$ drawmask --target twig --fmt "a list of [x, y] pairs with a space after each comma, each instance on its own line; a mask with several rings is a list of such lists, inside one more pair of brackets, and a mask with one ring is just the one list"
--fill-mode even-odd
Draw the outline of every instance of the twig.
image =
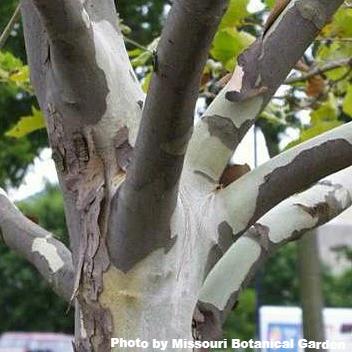
[[315, 39], [316, 41], [325, 42], [339, 42], [352, 43], [352, 38], [350, 37], [341, 38], [335, 37], [319, 37]]
[[151, 50], [135, 41], [133, 39], [127, 38], [129, 37], [124, 36], [124, 41], [144, 51], [151, 52], [152, 52]]
[[10, 20], [2, 33], [0, 37], [0, 50], [2, 49], [6, 42], [8, 38], [16, 23], [20, 16], [20, 4], [18, 4]]
[[305, 81], [314, 76], [319, 75], [337, 68], [344, 66], [352, 66], [352, 58], [344, 58], [342, 59], [336, 60], [329, 62], [324, 65], [320, 67], [315, 67], [307, 73], [303, 74], [298, 77], [294, 77], [288, 78], [285, 82], [285, 84], [291, 84], [299, 82]]

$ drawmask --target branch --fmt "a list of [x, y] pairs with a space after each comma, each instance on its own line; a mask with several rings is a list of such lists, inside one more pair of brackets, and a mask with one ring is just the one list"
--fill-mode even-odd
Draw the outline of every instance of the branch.
[[317, 2], [317, 0], [291, 1], [291, 2], [262, 38], [257, 39], [248, 49], [239, 56], [238, 63], [230, 81], [208, 108], [201, 121], [197, 124], [186, 155], [186, 165], [189, 176], [186, 181], [193, 177], [202, 184], [205, 192], [209, 191], [218, 183], [225, 168], [234, 151], [258, 115], [270, 100], [275, 92], [284, 81], [292, 68], [297, 62], [322, 28], [330, 19], [334, 13], [343, 2], [343, 0], [325, 0]]
[[14, 27], [16, 23], [19, 19], [20, 15], [20, 5], [17, 5], [17, 6], [10, 20], [6, 26], [0, 37], [0, 50], [3, 48]]
[[[124, 270], [128, 270], [137, 262], [159, 247], [169, 248], [174, 243], [170, 236], [169, 225], [176, 203], [179, 179], [183, 165], [184, 156], [193, 128], [193, 117], [202, 71], [208, 55], [209, 47], [228, 2], [227, 0], [181, 0], [173, 3], [157, 49], [155, 69], [144, 108], [141, 125], [136, 143], [135, 156], [131, 167], [128, 171], [126, 181], [119, 194], [117, 212], [112, 227], [118, 230], [111, 234], [109, 246], [113, 263]], [[136, 247], [136, 243], [143, 242], [141, 246]]]
[[282, 246], [288, 242], [299, 238], [305, 233], [327, 222], [352, 205], [352, 166], [327, 178], [303, 193], [297, 194], [282, 202], [264, 216], [231, 246], [224, 256], [217, 263], [206, 278], [199, 296], [198, 308], [207, 319], [199, 328], [204, 331], [211, 331], [216, 334], [220, 333], [222, 325], [233, 306], [237, 301], [242, 290], [248, 285], [255, 274], [263, 265], [266, 259], [274, 253]]
[[73, 279], [74, 275], [71, 254], [69, 250], [59, 241], [55, 239], [52, 235], [31, 221], [22, 214], [7, 197], [6, 193], [0, 187], [0, 228], [3, 239], [7, 246], [25, 258], [32, 264], [33, 264], [58, 295], [69, 301], [73, 287]]
[[[51, 39], [63, 40], [78, 43], [81, 39], [79, 34], [86, 33], [87, 26], [86, 21], [88, 15], [81, 1], [69, 0], [54, 0], [50, 1], [42, 0], [30, 0], [37, 10], [40, 16], [42, 22]], [[81, 43], [81, 48], [85, 43]]]
[[[86, 126], [91, 130], [94, 125], [95, 140], [100, 154], [102, 149], [112, 149], [111, 144], [123, 145], [127, 139], [116, 138], [118, 133], [125, 134], [123, 128], [127, 127], [128, 142], [132, 147], [135, 141], [140, 121], [143, 104], [145, 98], [132, 67], [125, 47], [123, 35], [117, 26], [118, 18], [114, 4], [110, 1], [97, 2], [94, 6], [89, 6], [88, 2], [72, 0], [55, 0], [51, 1], [37, 0], [23, 0], [22, 9], [27, 54], [31, 71], [31, 77], [39, 103], [49, 122], [55, 112], [59, 124], [64, 125], [67, 139], [71, 140], [74, 133], [81, 133]], [[53, 144], [52, 138], [49, 130], [49, 138]], [[48, 123], [48, 130], [52, 124]]]
[[352, 58], [342, 58], [344, 59], [340, 59], [328, 62], [321, 66], [317, 66], [313, 68], [308, 72], [297, 77], [290, 77], [286, 79], [285, 84], [291, 84], [305, 81], [317, 75], [320, 75], [327, 72], [344, 66], [348, 66], [352, 67]]
[[219, 191], [214, 201], [214, 206], [226, 209], [226, 214], [219, 211], [217, 223], [227, 222], [235, 236], [239, 235], [277, 204], [289, 196], [306, 188], [318, 180], [342, 169], [352, 165], [352, 123], [348, 123], [318, 136], [279, 155], [240, 178], [224, 189]]

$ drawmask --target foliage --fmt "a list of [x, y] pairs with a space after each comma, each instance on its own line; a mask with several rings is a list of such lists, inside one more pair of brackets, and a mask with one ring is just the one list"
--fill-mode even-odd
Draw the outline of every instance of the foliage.
[[[255, 336], [255, 316], [256, 296], [255, 291], [252, 287], [248, 289], [244, 290], [240, 297], [239, 303], [233, 312], [229, 316], [225, 324], [224, 329], [224, 337], [230, 341], [235, 338], [243, 340], [249, 340]], [[230, 351], [234, 349], [229, 349]]]
[[47, 183], [43, 192], [32, 196], [19, 204], [19, 207], [26, 216], [33, 219], [43, 227], [53, 233], [55, 236], [68, 245], [67, 229], [65, 219], [62, 195], [58, 186]]
[[[21, 24], [19, 23], [12, 32], [5, 46], [0, 54], [0, 163], [0, 186], [5, 188], [9, 186], [18, 186], [22, 180], [29, 166], [42, 148], [48, 145], [45, 129], [36, 130], [44, 125], [37, 112], [37, 104], [28, 80], [28, 66], [21, 64], [26, 62], [26, 58]], [[131, 0], [131, 1], [119, 3], [118, 10], [122, 18], [126, 19], [126, 23], [132, 30], [131, 37], [142, 43], [149, 43], [160, 33], [164, 15], [164, 5], [169, 2], [158, 0], [147, 3], [143, 0]], [[5, 27], [15, 9], [18, 2], [14, 0], [1, 0], [0, 5], [0, 32]], [[4, 57], [8, 64], [5, 70], [3, 65]], [[20, 133], [13, 132], [20, 128]], [[31, 117], [26, 119], [20, 120], [24, 117]], [[28, 135], [23, 133], [32, 133]]]
[[131, 28], [131, 38], [141, 44], [146, 45], [152, 41], [152, 40], [160, 35], [161, 30], [165, 17], [165, 6], [170, 5], [172, 1], [156, 0], [151, 1], [139, 0], [131, 0], [129, 1], [115, 1], [120, 16], [126, 25]]
[[[15, 140], [5, 136], [6, 131], [13, 127], [20, 117], [29, 113], [33, 105], [35, 105], [35, 100], [31, 92], [28, 75], [28, 67], [22, 63], [25, 57], [23, 38], [21, 34], [21, 25], [11, 33], [11, 34], [5, 46], [4, 51], [0, 52], [0, 152], [0, 187], [6, 187], [10, 185], [18, 186], [26, 172], [28, 166], [37, 154], [40, 148], [46, 144], [46, 140], [45, 131], [39, 131], [30, 136], [25, 136], [19, 140]], [[0, 4], [0, 31], [5, 27], [18, 2], [11, 0], [3, 0]]]
[[[259, 296], [257, 296], [253, 288], [248, 288], [241, 293], [239, 304], [230, 315], [224, 327], [225, 334], [226, 339], [237, 338], [247, 340], [255, 337], [256, 322], [255, 313], [256, 300], [258, 300], [260, 305], [293, 306], [300, 306], [299, 286], [297, 252], [297, 247], [296, 243], [290, 243], [282, 248], [268, 260], [261, 271], [257, 275], [257, 281], [256, 286], [259, 290]], [[322, 266], [323, 284], [323, 290], [325, 305], [329, 307], [344, 308], [352, 307], [352, 269], [347, 270], [339, 275], [333, 275], [327, 267]], [[344, 248], [343, 254], [350, 260], [352, 260], [352, 251]]]
[[22, 116], [18, 122], [13, 128], [8, 131], [7, 131], [5, 135], [9, 137], [20, 138], [25, 136], [33, 132], [41, 129], [45, 127], [45, 123], [44, 118], [42, 112], [34, 107], [32, 107], [32, 114], [28, 116]]

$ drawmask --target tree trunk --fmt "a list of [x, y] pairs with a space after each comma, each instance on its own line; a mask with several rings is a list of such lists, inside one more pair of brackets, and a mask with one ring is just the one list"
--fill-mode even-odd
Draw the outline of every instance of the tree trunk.
[[[278, 22], [241, 55], [230, 82], [217, 97], [192, 132], [194, 111], [200, 80], [212, 40], [227, 5], [227, 0], [180, 0], [174, 2], [154, 57], [154, 72], [146, 100], [130, 63], [113, 1], [87, 0], [21, 0], [26, 47], [32, 80], [40, 106], [45, 115], [49, 140], [63, 193], [70, 240], [71, 252], [42, 235], [40, 239], [41, 246], [20, 246], [22, 232], [18, 230], [17, 241], [10, 241], [17, 212], [12, 209], [10, 221], [8, 216], [0, 217], [0, 224], [10, 245], [21, 250], [55, 288], [67, 273], [75, 275], [65, 291], [76, 307], [75, 346], [78, 352], [106, 352], [110, 350], [110, 338], [169, 340], [173, 338], [210, 340], [219, 338], [221, 327], [239, 294], [266, 257], [280, 246], [333, 217], [351, 204], [352, 187], [344, 171], [337, 176], [338, 182], [319, 184], [301, 195], [289, 197], [319, 180], [352, 164], [352, 124], [340, 127], [289, 151], [225, 186], [220, 181], [238, 144], [294, 65], [343, 0], [311, 0], [291, 2], [278, 18]], [[0, 201], [10, 206], [4, 196], [0, 193]], [[30, 234], [38, 230], [32, 225]], [[57, 260], [52, 264], [52, 253]], [[49, 267], [42, 268], [47, 260]]]
[[[300, 281], [300, 293], [302, 310], [303, 326], [303, 334], [305, 339], [312, 341], [317, 341], [321, 342], [325, 341], [325, 334], [323, 316], [323, 299], [321, 279], [321, 267], [319, 255], [319, 251], [316, 231], [312, 231], [312, 233], [306, 235], [298, 241], [299, 283]], [[317, 350], [315, 349], [306, 348], [305, 352], [313, 352]]]

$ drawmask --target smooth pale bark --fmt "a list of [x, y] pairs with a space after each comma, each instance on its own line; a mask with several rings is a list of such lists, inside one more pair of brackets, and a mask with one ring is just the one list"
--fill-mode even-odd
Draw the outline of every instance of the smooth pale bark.
[[246, 287], [264, 261], [280, 247], [290, 241], [300, 238], [304, 233], [321, 225], [338, 215], [352, 204], [352, 190], [351, 167], [331, 176], [304, 192], [293, 196], [282, 202], [262, 217], [229, 248], [225, 254], [216, 264], [207, 276], [200, 293], [198, 307], [201, 313], [208, 318], [205, 322], [199, 321], [199, 329], [204, 334], [213, 333], [212, 337], [216, 338], [220, 334], [222, 325], [234, 304], [238, 299], [242, 289]]
[[[228, 0], [180, 0], [173, 4], [160, 39], [155, 58], [156, 62], [142, 117], [141, 127], [138, 135], [133, 162], [127, 174], [126, 180], [115, 200], [115, 214], [110, 225], [109, 244], [113, 264], [119, 269], [126, 272], [152, 252], [160, 248], [167, 250], [174, 245], [175, 239], [170, 234], [170, 220], [177, 204], [179, 179], [182, 171], [184, 157], [193, 129], [194, 110], [199, 88], [200, 80], [214, 34], [227, 7]], [[138, 246], [140, 240], [142, 245]]]
[[[325, 342], [325, 330], [323, 318], [323, 310], [324, 306], [322, 288], [321, 267], [317, 235], [316, 231], [312, 231], [298, 241], [298, 271], [300, 290], [300, 295], [302, 311], [303, 331], [303, 337], [309, 341], [316, 341]], [[306, 348], [304, 352], [316, 352], [317, 349]]]
[[[242, 177], [224, 189], [218, 190], [216, 200], [213, 205], [215, 209], [228, 209], [225, 217], [223, 211], [215, 211], [219, 216], [218, 223], [226, 221], [231, 226], [234, 236], [240, 234], [274, 206], [287, 197], [309, 186], [323, 177], [347, 167], [352, 164], [352, 122], [323, 134], [280, 154]], [[242, 192], [245, 188], [246, 192]]]
[[[266, 32], [263, 38], [259, 38], [245, 51], [239, 56], [236, 68], [230, 81], [209, 106], [200, 122], [196, 125], [186, 158], [186, 170], [191, 176], [187, 177], [187, 181], [192, 175], [196, 184], [200, 183], [204, 192], [208, 192], [218, 184], [221, 176], [229, 160], [245, 134], [279, 87], [284, 81], [292, 68], [302, 56], [304, 52], [324, 25], [328, 22], [333, 14], [343, 2], [342, 0], [292, 0], [276, 21]], [[230, 93], [236, 93], [238, 99], [232, 99]], [[255, 90], [259, 93], [262, 87], [262, 94], [255, 95]]]

